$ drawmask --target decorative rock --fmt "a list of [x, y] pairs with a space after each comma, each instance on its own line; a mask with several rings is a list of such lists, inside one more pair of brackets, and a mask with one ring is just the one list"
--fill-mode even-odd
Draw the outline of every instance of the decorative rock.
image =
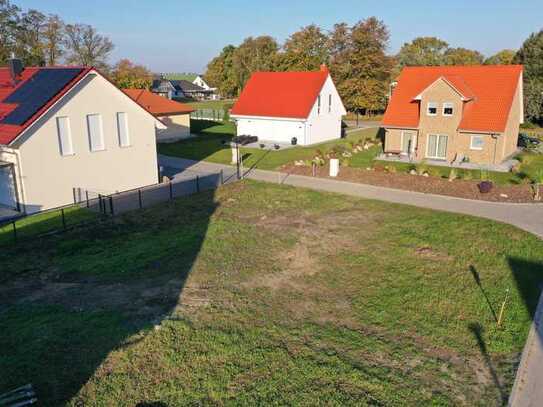
[[366, 167], [367, 172], [368, 171], [371, 171], [373, 169], [370, 167]]
[[422, 175], [422, 176], [427, 177], [429, 177], [429, 173], [428, 172], [424, 172]]
[[409, 172], [410, 175], [417, 175], [417, 171], [415, 169], [411, 169]]
[[508, 198], [508, 195], [503, 193], [501, 193], [500, 196], [502, 198]]

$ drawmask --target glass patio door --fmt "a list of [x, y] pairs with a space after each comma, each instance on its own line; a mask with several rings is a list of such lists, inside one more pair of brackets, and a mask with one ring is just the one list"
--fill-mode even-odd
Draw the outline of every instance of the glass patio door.
[[412, 132], [402, 132], [402, 152], [406, 154], [413, 152], [414, 148], [414, 133]]
[[429, 158], [442, 159], [446, 159], [447, 153], [448, 136], [444, 135], [429, 135], [428, 138], [427, 153], [427, 157]]

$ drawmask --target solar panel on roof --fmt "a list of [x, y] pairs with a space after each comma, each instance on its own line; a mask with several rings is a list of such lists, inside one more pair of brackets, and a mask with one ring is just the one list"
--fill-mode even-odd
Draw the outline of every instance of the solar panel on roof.
[[3, 103], [13, 103], [19, 105], [0, 122], [4, 124], [22, 125], [36, 113], [41, 108], [65, 87], [72, 80], [81, 73], [82, 68], [59, 68], [49, 69], [45, 68], [38, 71], [4, 100]]

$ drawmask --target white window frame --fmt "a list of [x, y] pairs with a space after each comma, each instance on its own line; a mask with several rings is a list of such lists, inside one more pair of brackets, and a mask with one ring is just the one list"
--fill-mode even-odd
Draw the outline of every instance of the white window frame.
[[[131, 147], [131, 141], [128, 122], [128, 114], [125, 112], [117, 112], [116, 116], [117, 122], [117, 129], [119, 145], [122, 149], [123, 148]], [[125, 138], [123, 139], [122, 129], [120, 125], [124, 124], [124, 132]], [[124, 117], [124, 123], [121, 123], [120, 117]]]
[[[87, 128], [89, 144], [89, 148], [91, 152], [98, 152], [106, 150], [104, 137], [103, 124], [102, 115], [98, 113], [92, 114], [87, 114]], [[98, 127], [100, 139], [100, 146], [97, 148], [93, 148], [93, 138], [91, 132], [91, 117], [98, 117]]]
[[[470, 138], [470, 150], [475, 150], [480, 151], [484, 149], [484, 136], [480, 135], [471, 135]], [[480, 147], [474, 146], [473, 142], [474, 138], [480, 138], [482, 143], [482, 146]]]
[[[437, 116], [439, 107], [437, 102], [428, 102], [427, 105], [426, 112], [427, 116]], [[430, 113], [430, 108], [432, 108], [435, 107], [436, 111], [435, 113]]]
[[[58, 140], [59, 144], [59, 149], [61, 156], [71, 156], [75, 155], [73, 147], [73, 142], [71, 133], [71, 129], [69, 117], [65, 116], [58, 116], [56, 119]], [[66, 136], [67, 137], [63, 138], [62, 133], [61, 120], [65, 120], [66, 120], [65, 124]]]
[[[446, 117], [450, 117], [454, 115], [454, 104], [450, 102], [444, 102], [442, 108], [442, 115]], [[446, 114], [445, 111], [446, 108], [448, 108], [452, 109], [452, 113], [450, 114]]]
[[429, 155], [429, 137], [431, 136], [435, 136], [437, 137], [436, 142], [436, 153], [437, 155], [437, 153], [439, 149], [439, 138], [442, 137], [446, 137], [447, 139], [447, 148], [448, 148], [449, 143], [448, 142], [448, 135], [440, 134], [427, 134], [426, 147], [426, 155], [425, 153], [426, 158], [434, 159], [439, 160], [446, 160], [447, 154], [447, 149], [445, 150], [445, 155], [444, 157], [440, 157], [436, 155], [432, 156]]

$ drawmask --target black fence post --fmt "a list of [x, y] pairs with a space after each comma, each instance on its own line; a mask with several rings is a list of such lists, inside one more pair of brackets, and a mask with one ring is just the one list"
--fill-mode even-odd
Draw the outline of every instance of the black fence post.
[[12, 222], [13, 232], [14, 242], [17, 242], [17, 236], [16, 221], [14, 221]]
[[197, 175], [196, 178], [196, 191], [199, 192], [200, 192], [199, 177], [199, 175]]
[[141, 189], [138, 189], [138, 194], [139, 204], [139, 208], [141, 209], [143, 208], [142, 195]]
[[62, 225], [64, 230], [66, 230], [66, 225], [65, 212], [63, 207], [61, 210]]
[[113, 197], [111, 196], [109, 198], [110, 210], [112, 217], [114, 214], [114, 210]]
[[172, 182], [170, 179], [169, 186], [169, 190], [170, 200], [174, 199], [173, 198], [173, 187]]
[[104, 210], [103, 206], [102, 195], [100, 194], [98, 194], [99, 204], [99, 209], [100, 213], [104, 214]]
[[88, 209], [90, 206], [89, 197], [89, 193], [87, 189], [86, 192], [86, 204]]
[[223, 185], [224, 183], [224, 178], [223, 169], [221, 169], [220, 172], [220, 185]]

